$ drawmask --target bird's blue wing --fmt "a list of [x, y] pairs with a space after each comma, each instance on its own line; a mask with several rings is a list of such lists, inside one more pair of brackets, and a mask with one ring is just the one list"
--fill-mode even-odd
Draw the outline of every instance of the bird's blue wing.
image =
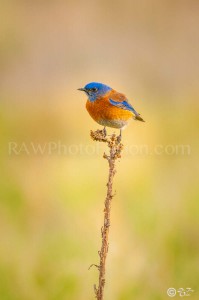
[[124, 100], [125, 101], [117, 101], [110, 99], [109, 98], [110, 103], [115, 106], [122, 109], [128, 110], [132, 112], [136, 115], [139, 115], [131, 105], [129, 102]]

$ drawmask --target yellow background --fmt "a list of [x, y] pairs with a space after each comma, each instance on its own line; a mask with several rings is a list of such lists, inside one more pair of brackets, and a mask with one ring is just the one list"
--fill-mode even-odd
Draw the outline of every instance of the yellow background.
[[[168, 299], [167, 288], [190, 288], [194, 290], [190, 299], [198, 299], [199, 287], [199, 241], [198, 237], [199, 215], [198, 152], [199, 140], [198, 135], [199, 57], [198, 18], [199, 4], [198, 0], [106, 1], [43, 1], [10, 1], [2, 0], [0, 13], [0, 173], [0, 300], [94, 300], [93, 284], [97, 282], [97, 269], [87, 270], [91, 263], [98, 263], [98, 251], [100, 247], [100, 230], [103, 219], [103, 205], [106, 191], [107, 173], [107, 163], [102, 157], [105, 146], [93, 142], [89, 136], [90, 130], [100, 128], [90, 117], [85, 109], [86, 96], [76, 90], [92, 80], [102, 82], [125, 94], [147, 123], [132, 122], [123, 133], [124, 153], [118, 165], [114, 186], [117, 194], [113, 200], [105, 298], [111, 300], [151, 300]], [[36, 153], [32, 147], [45, 147], [43, 153]], [[179, 145], [186, 145], [184, 154], [180, 149]], [[177, 292], [176, 298], [181, 298]]]

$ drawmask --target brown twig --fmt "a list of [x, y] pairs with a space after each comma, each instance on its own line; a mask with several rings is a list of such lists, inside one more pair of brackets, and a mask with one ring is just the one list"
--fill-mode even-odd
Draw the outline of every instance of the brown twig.
[[117, 159], [121, 157], [121, 152], [123, 148], [123, 144], [120, 142], [120, 138], [113, 134], [108, 138], [103, 130], [99, 130], [95, 131], [91, 131], [91, 138], [95, 141], [103, 142], [107, 143], [109, 149], [109, 153], [108, 155], [104, 153], [103, 157], [108, 161], [109, 167], [109, 171], [107, 187], [107, 193], [105, 201], [104, 214], [104, 223], [101, 229], [101, 233], [102, 239], [101, 249], [98, 253], [100, 258], [100, 262], [98, 266], [94, 264], [90, 266], [96, 266], [99, 271], [99, 278], [98, 287], [94, 286], [94, 290], [97, 300], [103, 300], [104, 298], [105, 277], [106, 265], [106, 259], [108, 251], [109, 244], [108, 242], [110, 222], [111, 202], [114, 196], [113, 191], [113, 180], [116, 170], [115, 163]]

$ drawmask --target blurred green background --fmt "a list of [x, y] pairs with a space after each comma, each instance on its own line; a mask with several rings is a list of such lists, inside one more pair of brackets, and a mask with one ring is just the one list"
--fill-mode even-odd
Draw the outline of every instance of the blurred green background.
[[[89, 264], [98, 262], [98, 251], [101, 243], [100, 230], [103, 219], [103, 207], [106, 190], [107, 174], [107, 163], [102, 157], [105, 146], [93, 142], [89, 136], [89, 130], [100, 128], [89, 116], [85, 109], [86, 96], [76, 90], [91, 81], [103, 82], [126, 94], [136, 110], [140, 112], [146, 123], [132, 122], [123, 133], [124, 153], [117, 167], [117, 173], [114, 184], [116, 195], [113, 201], [105, 299], [114, 300], [140, 300], [169, 299], [167, 288], [193, 288], [190, 299], [199, 299], [199, 241], [198, 236], [199, 214], [198, 154], [199, 62], [199, 20], [198, 16], [199, 2], [195, 0], [79, 1], [46, 1], [2, 0], [0, 12], [0, 160], [1, 173], [0, 188], [0, 300], [94, 300], [93, 284], [97, 282], [97, 272], [95, 268], [88, 271]], [[178, 292], [175, 298], [181, 298]]]

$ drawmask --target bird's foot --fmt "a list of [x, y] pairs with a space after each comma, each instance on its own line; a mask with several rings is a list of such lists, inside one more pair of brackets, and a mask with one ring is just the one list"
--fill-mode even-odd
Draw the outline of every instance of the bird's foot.
[[107, 135], [106, 127], [104, 127], [102, 131], [103, 131], [103, 134], [105, 138]]
[[117, 139], [118, 145], [121, 141], [122, 137], [120, 134], [118, 137], [117, 135]]
[[118, 145], [121, 141], [122, 137], [122, 130], [120, 128], [120, 134], [117, 138]]

